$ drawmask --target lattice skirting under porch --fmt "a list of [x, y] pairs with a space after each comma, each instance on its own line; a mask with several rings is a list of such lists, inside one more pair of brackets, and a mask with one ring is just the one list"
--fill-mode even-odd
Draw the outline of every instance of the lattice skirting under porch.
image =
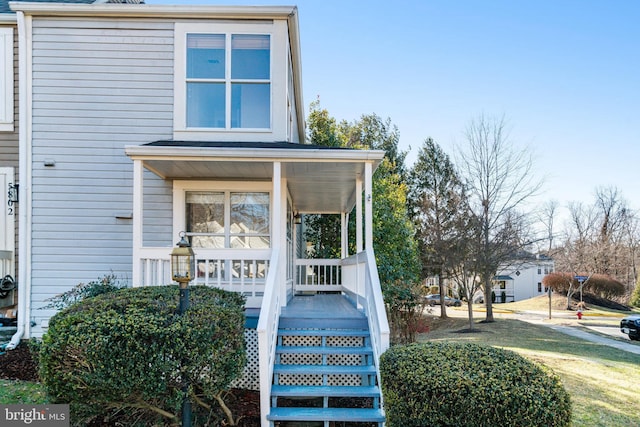
[[[256, 329], [245, 329], [244, 333], [247, 355], [247, 362], [242, 377], [233, 382], [231, 387], [259, 391], [259, 368], [258, 337]], [[286, 346], [319, 346], [321, 337], [297, 336], [286, 336], [282, 344]], [[281, 380], [282, 384], [296, 385], [311, 384], [321, 385], [321, 377], [313, 378], [309, 375], [285, 375]], [[336, 355], [328, 355], [327, 364], [332, 365], [358, 365], [362, 364], [361, 356], [351, 355]], [[361, 377], [356, 375], [330, 375], [328, 379], [330, 385], [341, 386], [361, 385]], [[322, 359], [314, 360], [318, 355], [293, 354], [284, 356], [281, 362], [285, 364], [303, 363], [307, 364], [322, 364]], [[363, 344], [363, 339], [359, 337], [327, 337], [327, 346], [359, 346]]]

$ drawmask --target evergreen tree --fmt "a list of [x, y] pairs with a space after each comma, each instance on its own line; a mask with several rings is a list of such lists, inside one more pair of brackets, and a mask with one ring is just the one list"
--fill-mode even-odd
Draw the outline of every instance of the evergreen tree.
[[[449, 157], [433, 139], [428, 138], [420, 149], [417, 159], [410, 173], [410, 186], [409, 199], [410, 213], [416, 227], [418, 244], [420, 252], [423, 277], [438, 276], [441, 299], [445, 296], [444, 280], [450, 277], [454, 269], [463, 263], [465, 252], [461, 245], [466, 236], [468, 225], [468, 212], [464, 186], [458, 176], [453, 163]], [[446, 306], [441, 304], [441, 317], [446, 317]]]

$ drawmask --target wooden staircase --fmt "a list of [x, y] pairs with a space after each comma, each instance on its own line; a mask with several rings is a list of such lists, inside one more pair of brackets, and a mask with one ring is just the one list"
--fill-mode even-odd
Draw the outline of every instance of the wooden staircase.
[[284, 312], [280, 319], [273, 382], [271, 393], [271, 406], [268, 418], [272, 425], [286, 427], [293, 426], [344, 427], [377, 427], [383, 425], [385, 418], [380, 405], [381, 392], [377, 380], [377, 375], [373, 353], [370, 343], [370, 334], [366, 317], [357, 311], [335, 313], [335, 305], [329, 317], [325, 311], [311, 310]]

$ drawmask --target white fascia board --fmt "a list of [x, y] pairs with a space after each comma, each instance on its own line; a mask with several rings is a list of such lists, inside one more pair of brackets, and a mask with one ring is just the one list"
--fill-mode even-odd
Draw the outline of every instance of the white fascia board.
[[209, 19], [213, 18], [224, 19], [288, 19], [292, 15], [297, 15], [297, 8], [293, 6], [252, 6], [166, 5], [130, 4], [82, 4], [60, 3], [16, 2], [9, 2], [10, 8], [14, 11], [20, 11], [28, 15], [63, 16], [93, 16], [146, 17], [188, 18]]
[[300, 141], [306, 141], [306, 135], [305, 108], [303, 97], [302, 74], [302, 65], [297, 8], [290, 14], [288, 19], [289, 39], [292, 61], [294, 85], [294, 95], [296, 103], [299, 138]]
[[168, 160], [172, 159], [189, 160], [236, 160], [275, 161], [294, 162], [299, 161], [330, 162], [343, 161], [347, 162], [360, 161], [372, 161], [377, 165], [383, 159], [385, 154], [384, 150], [341, 150], [319, 149], [307, 149], [297, 150], [293, 149], [257, 148], [242, 148], [218, 147], [214, 149], [205, 147], [160, 147], [126, 146], [125, 151], [126, 155], [133, 159], [148, 160]]
[[15, 13], [0, 13], [0, 24], [17, 24], [17, 17]]

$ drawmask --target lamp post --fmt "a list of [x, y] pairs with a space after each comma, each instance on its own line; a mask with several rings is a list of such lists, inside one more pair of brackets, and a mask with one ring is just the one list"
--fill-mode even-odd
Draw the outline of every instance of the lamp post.
[[[179, 241], [176, 248], [174, 248], [171, 254], [171, 261], [172, 277], [179, 285], [179, 314], [183, 316], [189, 306], [189, 282], [193, 279], [195, 267], [195, 258], [194, 253], [189, 243], [186, 238], [186, 233], [181, 232]], [[189, 383], [185, 373], [185, 378], [183, 378], [183, 386], [184, 398], [182, 406], [182, 427], [191, 427], [191, 419], [192, 412], [191, 407], [191, 403], [188, 396]]]

